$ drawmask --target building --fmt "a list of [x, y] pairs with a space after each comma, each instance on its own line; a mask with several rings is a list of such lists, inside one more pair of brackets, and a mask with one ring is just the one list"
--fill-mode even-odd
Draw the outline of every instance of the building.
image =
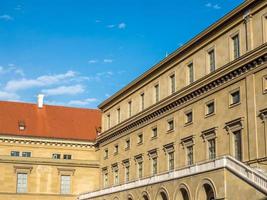
[[[88, 192], [80, 195], [79, 200], [120, 200], [124, 199], [131, 200], [139, 199], [148, 200], [201, 200], [224, 199], [233, 200], [246, 199], [253, 200], [266, 199], [267, 191], [267, 63], [267, 1], [261, 0], [247, 0], [235, 9], [195, 37], [183, 46], [99, 105], [102, 112], [102, 133], [97, 137], [96, 144], [100, 157], [100, 185], [98, 190], [92, 190], [88, 185]], [[186, 31], [184, 26], [181, 30]]]
[[73, 200], [77, 198], [77, 195], [88, 190], [88, 187], [94, 189], [98, 189], [99, 158], [94, 146], [95, 139], [101, 122], [101, 114], [99, 110], [83, 109], [43, 105], [43, 100], [41, 95], [37, 104], [6, 102], [0, 101], [0, 181], [1, 185], [0, 192], [0, 199], [21, 200], [27, 199], [28, 200]]

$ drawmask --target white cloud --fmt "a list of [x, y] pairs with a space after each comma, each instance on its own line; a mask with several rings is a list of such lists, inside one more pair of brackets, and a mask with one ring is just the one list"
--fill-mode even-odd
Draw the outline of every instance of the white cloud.
[[72, 100], [68, 102], [68, 105], [85, 106], [88, 105], [91, 103], [98, 102], [98, 99], [96, 98], [86, 98], [88, 99], [78, 100]]
[[121, 29], [125, 29], [126, 28], [126, 24], [123, 22], [119, 24], [118, 23], [118, 28]]
[[107, 28], [114, 28], [116, 26], [113, 24], [109, 24], [111, 25], [107, 25]]
[[15, 64], [8, 64], [8, 67], [6, 67], [0, 66], [0, 74], [14, 73], [20, 75], [20, 76], [24, 76], [24, 74], [23, 70], [15, 66]]
[[104, 59], [103, 62], [106, 63], [112, 63], [114, 61], [111, 59]]
[[17, 94], [4, 91], [0, 91], [0, 99], [3, 100], [18, 100], [20, 98]]
[[88, 63], [93, 64], [98, 62], [98, 60], [92, 59], [93, 60], [89, 60]]
[[72, 71], [68, 71], [64, 74], [48, 75], [40, 76], [35, 79], [27, 79], [23, 78], [18, 80], [12, 80], [8, 81], [5, 87], [5, 90], [8, 91], [14, 91], [26, 89], [30, 88], [46, 86], [55, 84], [76, 76], [76, 73]]
[[6, 21], [10, 21], [13, 20], [13, 17], [9, 16], [11, 15], [3, 14], [5, 15], [1, 15], [0, 18], [1, 19]]
[[101, 23], [103, 21], [96, 19], [98, 20], [95, 20], [96, 23]]
[[209, 2], [210, 3], [205, 4], [206, 7], [216, 9], [216, 10], [221, 9], [221, 8], [222, 7], [217, 4], [213, 4]]
[[60, 86], [55, 88], [47, 89], [43, 89], [41, 92], [48, 96], [66, 95], [74, 95], [79, 94], [84, 92], [85, 90], [83, 86], [78, 84], [79, 85], [65, 86]]

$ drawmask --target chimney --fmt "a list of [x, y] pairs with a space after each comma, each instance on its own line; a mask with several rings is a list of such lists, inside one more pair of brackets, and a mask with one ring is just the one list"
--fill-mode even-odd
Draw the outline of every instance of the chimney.
[[38, 94], [37, 99], [38, 108], [42, 108], [43, 107], [44, 95], [42, 94]]

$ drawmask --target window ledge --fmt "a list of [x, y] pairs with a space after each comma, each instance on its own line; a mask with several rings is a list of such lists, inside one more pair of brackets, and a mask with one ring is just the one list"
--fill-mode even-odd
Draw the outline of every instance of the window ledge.
[[136, 144], [139, 146], [143, 144], [143, 143], [144, 142], [140, 142]]
[[205, 118], [207, 118], [215, 115], [215, 112], [208, 114], [205, 115]]
[[158, 136], [154, 136], [150, 138], [152, 139], [150, 140], [154, 140], [158, 138]]
[[236, 107], [237, 106], [241, 104], [241, 102], [237, 102], [239, 103], [230, 104], [229, 107], [230, 108]]
[[174, 132], [174, 129], [170, 130], [167, 130], [167, 134]]
[[130, 148], [128, 147], [126, 147], [125, 150], [126, 151], [130, 150]]
[[118, 155], [118, 152], [116, 152], [115, 151], [114, 156]]
[[184, 127], [188, 126], [194, 123], [191, 121], [192, 122], [188, 122], [184, 124]]

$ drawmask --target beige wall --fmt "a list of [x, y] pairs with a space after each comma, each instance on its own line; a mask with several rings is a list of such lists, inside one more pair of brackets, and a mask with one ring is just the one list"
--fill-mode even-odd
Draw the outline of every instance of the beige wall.
[[[0, 172], [1, 170], [0, 182], [3, 183], [0, 189], [0, 199], [71, 199], [76, 199], [77, 195], [90, 189], [97, 189], [99, 184], [98, 182], [99, 170], [99, 161], [98, 154], [95, 150], [92, 143], [74, 141], [58, 140], [35, 138], [33, 139], [17, 137], [9, 137], [1, 136], [0, 145]], [[27, 193], [23, 194], [17, 193], [17, 173], [26, 173], [28, 177], [27, 186]], [[60, 186], [61, 175], [67, 175], [71, 177], [71, 190], [69, 194], [61, 195]], [[25, 151], [33, 153], [31, 157], [14, 157], [10, 156], [10, 152], [14, 150], [22, 152]], [[61, 153], [61, 159], [52, 159], [52, 153]], [[72, 155], [72, 160], [63, 160], [63, 154], [67, 154]]]

